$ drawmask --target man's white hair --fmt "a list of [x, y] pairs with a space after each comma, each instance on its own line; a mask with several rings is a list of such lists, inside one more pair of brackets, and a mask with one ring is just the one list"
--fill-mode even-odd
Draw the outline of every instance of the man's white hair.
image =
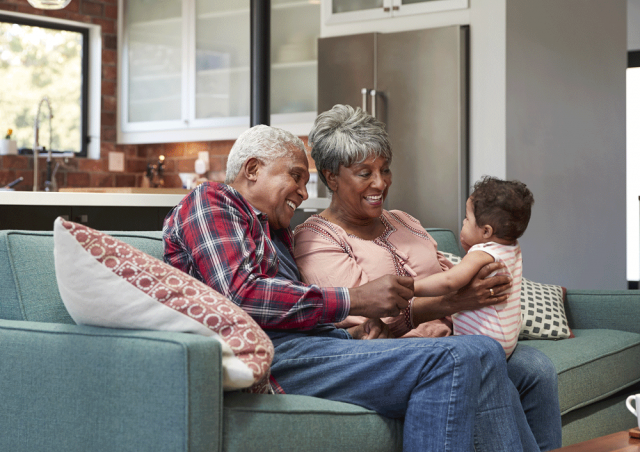
[[250, 158], [256, 158], [261, 161], [267, 163], [279, 158], [293, 154], [297, 149], [306, 154], [306, 149], [302, 140], [289, 132], [281, 129], [263, 125], [257, 125], [242, 133], [235, 142], [228, 157], [225, 183], [229, 184], [234, 182], [241, 169], [242, 165]]

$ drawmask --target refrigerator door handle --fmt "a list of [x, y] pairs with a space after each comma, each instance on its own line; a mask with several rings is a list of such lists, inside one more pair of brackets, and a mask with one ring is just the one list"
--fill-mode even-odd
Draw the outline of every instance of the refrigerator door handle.
[[367, 110], [367, 96], [368, 90], [367, 88], [363, 88], [361, 89], [362, 99], [362, 109], [366, 114]]
[[372, 89], [369, 93], [371, 97], [371, 115], [374, 117], [376, 117], [376, 94], [377, 94], [376, 90]]

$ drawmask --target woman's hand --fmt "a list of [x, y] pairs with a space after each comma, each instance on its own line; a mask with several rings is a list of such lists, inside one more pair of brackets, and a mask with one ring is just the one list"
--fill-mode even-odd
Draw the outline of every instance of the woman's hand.
[[507, 276], [498, 276], [488, 277], [491, 273], [504, 267], [503, 263], [494, 262], [483, 266], [470, 283], [456, 292], [448, 295], [444, 297], [443, 302], [450, 304], [455, 309], [452, 313], [464, 310], [473, 310], [507, 301], [508, 296], [507, 292], [511, 286], [511, 278]]
[[499, 276], [487, 277], [493, 272], [502, 268], [505, 264], [493, 262], [482, 267], [470, 283], [456, 292], [440, 297], [422, 297], [414, 299], [412, 307], [412, 320], [415, 325], [448, 316], [460, 311], [477, 309], [506, 301], [508, 296], [505, 292], [511, 287], [511, 279], [507, 276]]
[[363, 340], [391, 338], [392, 336], [387, 325], [378, 318], [368, 319], [364, 322], [365, 323], [346, 329], [354, 339], [359, 339]]

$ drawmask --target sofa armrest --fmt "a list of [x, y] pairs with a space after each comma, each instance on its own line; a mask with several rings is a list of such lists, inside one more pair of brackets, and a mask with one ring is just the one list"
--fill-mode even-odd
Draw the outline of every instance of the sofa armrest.
[[612, 329], [640, 333], [640, 291], [624, 290], [601, 291], [595, 290], [568, 290], [567, 294], [566, 311], [569, 324], [571, 328], [580, 329]]
[[222, 447], [222, 376], [220, 344], [213, 339], [191, 334], [149, 331], [123, 330], [72, 325], [0, 320], [0, 450], [17, 452], [52, 451], [132, 452], [187, 451], [207, 452], [220, 451]]

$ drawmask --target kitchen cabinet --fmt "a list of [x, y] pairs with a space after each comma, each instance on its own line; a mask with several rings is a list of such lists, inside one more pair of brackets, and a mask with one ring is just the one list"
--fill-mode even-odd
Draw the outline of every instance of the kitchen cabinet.
[[183, 198], [185, 194], [132, 194], [116, 193], [16, 192], [0, 192], [0, 229], [47, 230], [52, 230], [53, 223], [58, 216], [101, 230], [129, 230], [134, 231], [161, 230], [164, 219], [168, 212]]
[[[233, 139], [249, 126], [250, 100], [250, 0], [226, 0], [214, 2], [203, 0], [157, 0], [151, 6], [148, 0], [120, 0], [119, 39], [121, 66], [119, 77], [119, 143], [142, 143], [176, 141], [197, 141], [211, 139]], [[271, 16], [271, 124], [299, 134], [307, 134], [317, 111], [316, 91], [317, 77], [316, 43], [320, 33], [320, 5], [298, 0], [273, 0]]]
[[458, 9], [468, 8], [468, 0], [323, 0], [327, 18], [325, 24], [332, 24], [377, 19], [384, 19], [411, 15], [423, 13], [428, 13]]
[[138, 207], [124, 206], [76, 206], [62, 205], [58, 206], [36, 205], [0, 205], [0, 230], [10, 229], [33, 230], [52, 230], [54, 221], [58, 216], [99, 230], [108, 231], [116, 230], [137, 231], [162, 230], [163, 221], [172, 207], [152, 207], [142, 206]]

